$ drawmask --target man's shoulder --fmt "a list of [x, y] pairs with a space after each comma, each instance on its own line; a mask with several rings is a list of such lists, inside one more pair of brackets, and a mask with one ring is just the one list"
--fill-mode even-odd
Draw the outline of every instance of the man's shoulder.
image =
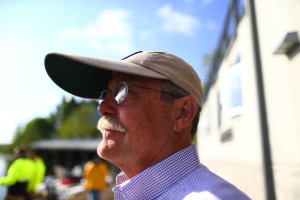
[[181, 184], [189, 186], [193, 186], [197, 188], [205, 188], [214, 187], [225, 184], [225, 185], [234, 186], [228, 182], [214, 173], [210, 171], [207, 167], [201, 164], [198, 167], [189, 173], [184, 177], [180, 180]]
[[202, 165], [200, 166], [184, 176], [166, 192], [164, 196], [166, 195], [182, 197], [185, 199], [200, 199], [198, 198], [205, 199], [239, 199], [243, 200], [249, 199], [247, 196], [233, 185], [227, 181], [218, 176], [209, 170], [209, 169]]
[[95, 166], [94, 162], [90, 161], [89, 161], [85, 164], [84, 168], [85, 170], [89, 170]]
[[19, 158], [12, 162], [12, 165], [17, 166], [24, 167], [25, 164], [26, 166], [29, 162], [30, 165], [32, 162], [30, 159], [26, 158]]

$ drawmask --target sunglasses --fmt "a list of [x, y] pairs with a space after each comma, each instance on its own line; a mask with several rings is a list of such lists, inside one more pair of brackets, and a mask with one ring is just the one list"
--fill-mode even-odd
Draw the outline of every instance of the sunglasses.
[[164, 91], [158, 90], [151, 88], [146, 87], [134, 84], [131, 84], [124, 81], [119, 81], [115, 83], [112, 89], [113, 90], [103, 90], [100, 94], [100, 95], [99, 99], [103, 101], [107, 94], [107, 93], [111, 92], [112, 94], [113, 103], [117, 104], [118, 105], [124, 103], [128, 95], [128, 86], [132, 86], [138, 88], [154, 91], [162, 93], [168, 95], [170, 95], [177, 98], [182, 96], [174, 94], [169, 93]]

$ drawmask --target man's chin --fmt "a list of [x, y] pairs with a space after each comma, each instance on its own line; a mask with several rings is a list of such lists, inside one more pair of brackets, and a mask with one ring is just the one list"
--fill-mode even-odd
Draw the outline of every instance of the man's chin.
[[117, 151], [115, 146], [111, 144], [109, 146], [109, 144], [106, 140], [102, 140], [99, 144], [97, 148], [97, 154], [102, 158], [106, 160], [111, 161], [111, 160], [114, 156], [116, 154], [116, 150]]

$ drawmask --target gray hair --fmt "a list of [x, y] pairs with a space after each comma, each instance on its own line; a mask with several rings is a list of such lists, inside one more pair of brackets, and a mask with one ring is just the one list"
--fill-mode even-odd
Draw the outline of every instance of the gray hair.
[[[162, 101], [169, 103], [171, 103], [175, 100], [181, 97], [183, 97], [189, 95], [189, 94], [179, 87], [170, 81], [168, 80], [163, 80], [162, 82], [161, 89], [162, 91], [166, 91], [169, 94], [161, 93], [161, 97]], [[199, 106], [196, 114], [193, 120], [192, 124], [191, 137], [193, 141], [195, 135], [197, 132], [198, 124], [200, 116], [200, 112], [201, 110]], [[172, 95], [169, 95], [170, 94]]]

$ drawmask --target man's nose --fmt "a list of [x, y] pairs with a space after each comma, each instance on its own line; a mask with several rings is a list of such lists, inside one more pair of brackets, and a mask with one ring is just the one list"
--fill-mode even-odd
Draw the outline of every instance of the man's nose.
[[108, 115], [108, 114], [112, 115], [116, 114], [117, 110], [116, 111], [116, 106], [113, 102], [112, 97], [112, 93], [110, 92], [108, 93], [107, 93], [104, 99], [99, 103], [98, 108], [98, 110], [97, 108], [99, 114], [103, 116]]

